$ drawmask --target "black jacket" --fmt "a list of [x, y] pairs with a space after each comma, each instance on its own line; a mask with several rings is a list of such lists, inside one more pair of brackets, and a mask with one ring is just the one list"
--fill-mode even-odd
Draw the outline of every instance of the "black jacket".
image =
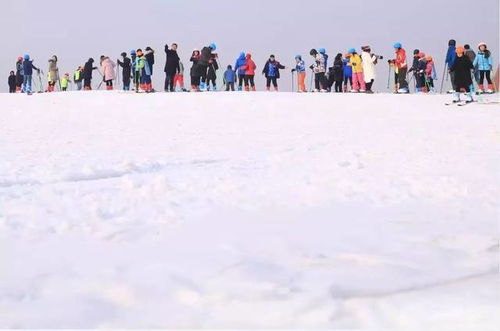
[[334, 81], [343, 81], [344, 77], [343, 69], [344, 65], [342, 60], [341, 58], [339, 59], [335, 59], [333, 69], [333, 73]]
[[14, 75], [9, 75], [8, 80], [8, 84], [11, 89], [15, 89], [16, 87], [16, 76]]
[[168, 76], [173, 76], [178, 73], [180, 72], [180, 64], [179, 66], [180, 59], [177, 53], [177, 51], [169, 49], [167, 44], [166, 46], [165, 44], [166, 61], [164, 71]]
[[209, 62], [212, 57], [212, 51], [210, 47], [204, 47], [201, 51], [201, 55], [198, 65], [203, 66], [208, 66]]
[[[280, 78], [280, 73], [279, 69], [284, 69], [286, 68], [277, 61], [274, 61], [274, 62], [276, 73], [274, 77], [278, 79]], [[264, 74], [266, 78], [268, 78], [269, 70], [269, 68], [267, 68], [271, 65], [271, 61], [269, 59], [264, 66], [262, 73]]]
[[86, 80], [91, 80], [92, 78], [92, 74], [93, 70], [95, 70], [98, 68], [93, 66], [94, 61], [92, 59], [88, 59], [90, 60], [86, 62], [84, 66], [83, 79]]
[[473, 65], [469, 58], [465, 55], [459, 57], [457, 55], [455, 62], [451, 67], [449, 71], [454, 72], [454, 82], [457, 88], [462, 88], [469, 87], [472, 83], [471, 70], [473, 69]]
[[220, 69], [219, 68], [219, 66], [215, 57], [213, 57], [209, 63], [207, 75], [207, 78], [212, 79], [216, 79], [216, 70]]
[[131, 59], [127, 57], [124, 57], [123, 62], [119, 60], [117, 61], [119, 66], [123, 67], [122, 71], [123, 77], [130, 77], [131, 73]]

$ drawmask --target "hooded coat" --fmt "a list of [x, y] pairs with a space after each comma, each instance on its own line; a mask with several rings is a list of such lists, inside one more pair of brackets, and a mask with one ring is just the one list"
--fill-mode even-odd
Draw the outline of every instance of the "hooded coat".
[[361, 55], [362, 62], [362, 66], [364, 77], [365, 82], [369, 83], [370, 82], [376, 78], [375, 63], [376, 65], [377, 60], [376, 56], [371, 54], [367, 51], [363, 51]]
[[245, 75], [253, 76], [255, 75], [255, 71], [257, 67], [255, 63], [252, 59], [252, 55], [250, 53], [246, 55], [246, 61], [245, 65], [241, 67], [245, 72]]
[[457, 89], [462, 88], [468, 87], [472, 85], [472, 81], [471, 70], [474, 68], [472, 63], [466, 55], [462, 55], [461, 57], [457, 56], [453, 64], [450, 68], [450, 72], [454, 72], [454, 83]]
[[114, 62], [113, 63], [109, 57], [107, 57], [102, 61], [101, 66], [101, 71], [103, 75], [105, 81], [113, 80], [116, 78], [115, 69], [116, 65]]
[[235, 67], [235, 71], [237, 71], [238, 75], [243, 75], [245, 74], [245, 70], [241, 68], [246, 64], [246, 56], [244, 52], [241, 52], [237, 60], [236, 61]]
[[98, 68], [93, 66], [94, 61], [93, 59], [89, 59], [85, 64], [84, 66], [83, 77], [84, 80], [91, 80], [92, 78], [92, 71]]
[[59, 70], [57, 66], [57, 58], [58, 57], [54, 56], [49, 60], [48, 75], [48, 80], [51, 82], [55, 82], [59, 81]]

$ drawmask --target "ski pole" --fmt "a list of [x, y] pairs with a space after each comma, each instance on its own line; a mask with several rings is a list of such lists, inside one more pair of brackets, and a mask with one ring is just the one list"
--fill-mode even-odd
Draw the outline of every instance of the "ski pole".
[[389, 63], [388, 68], [389, 69], [388, 76], [387, 89], [390, 89], [390, 84], [391, 70], [391, 66]]
[[442, 79], [441, 84], [440, 90], [440, 94], [444, 93], [443, 92], [443, 89], [445, 78], [447, 78], [446, 74], [447, 68], [447, 63], [445, 63]]
[[312, 85], [313, 86], [314, 73], [313, 69], [311, 69], [311, 73], [310, 88], [310, 92], [313, 91]]

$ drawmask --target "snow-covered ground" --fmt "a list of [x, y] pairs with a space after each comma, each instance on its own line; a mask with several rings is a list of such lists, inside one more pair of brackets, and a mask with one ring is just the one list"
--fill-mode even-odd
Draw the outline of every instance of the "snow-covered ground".
[[500, 152], [500, 108], [496, 105], [443, 106], [449, 96], [293, 94], [285, 93], [128, 94], [116, 92], [37, 94], [32, 96], [0, 94], [0, 327], [89, 328], [99, 327], [184, 328], [351, 328], [406, 330], [496, 330], [500, 322], [499, 242]]

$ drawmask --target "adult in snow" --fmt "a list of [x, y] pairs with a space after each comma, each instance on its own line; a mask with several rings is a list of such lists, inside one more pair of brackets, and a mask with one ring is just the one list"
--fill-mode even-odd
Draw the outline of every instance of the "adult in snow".
[[35, 67], [33, 64], [33, 60], [30, 60], [30, 56], [26, 53], [23, 57], [23, 70], [24, 76], [23, 87], [22, 92], [31, 93], [32, 91], [32, 79], [33, 69], [35, 69], [39, 74], [39, 68]]
[[16, 78], [16, 92], [20, 92], [21, 91], [24, 80], [23, 67], [23, 56], [22, 58], [21, 56], [17, 58], [16, 67], [15, 80]]
[[327, 92], [326, 87], [327, 89], [327, 82], [325, 74], [326, 71], [324, 59], [323, 55], [319, 53], [316, 49], [311, 49], [310, 54], [313, 57], [314, 61], [310, 68], [313, 71], [315, 80], [315, 92]]
[[95, 70], [98, 68], [93, 65], [94, 64], [94, 60], [93, 58], [89, 58], [87, 62], [85, 63], [83, 73], [84, 86], [84, 90], [91, 90], [91, 83], [93, 70]]
[[341, 53], [338, 53], [335, 58], [334, 60], [333, 71], [333, 79], [335, 86], [334, 86], [335, 92], [339, 93], [344, 91], [342, 89], [342, 85], [344, 78], [344, 65], [342, 55]]
[[366, 93], [373, 93], [372, 89], [376, 76], [376, 72], [375, 67], [378, 61], [377, 56], [372, 53], [370, 46], [362, 46], [362, 52], [361, 56], [363, 72], [364, 80], [366, 87]]
[[129, 91], [130, 89], [132, 66], [132, 62], [130, 58], [128, 57], [126, 52], [122, 52], [121, 54], [122, 60], [117, 60], [118, 65], [123, 68], [122, 69], [122, 74], [123, 90], [125, 91]]
[[174, 86], [175, 80], [176, 75], [180, 72], [180, 59], [177, 52], [178, 45], [174, 42], [169, 49], [168, 43], [165, 45], [166, 61], [164, 71], [166, 76], [165, 80], [164, 89], [165, 92], [175, 92]]
[[[465, 55], [474, 63], [476, 56], [476, 55], [475, 51], [471, 49], [469, 44], [465, 44], [464, 46], [465, 50]], [[474, 68], [474, 73], [473, 73], [475, 81], [479, 84], [480, 74], [476, 64], [476, 66]]]
[[274, 55], [270, 55], [269, 59], [267, 61], [264, 66], [262, 73], [266, 78], [266, 90], [270, 92], [271, 84], [272, 82], [272, 84], [276, 92], [277, 90], [278, 92], [278, 85], [277, 81], [280, 77], [280, 73], [279, 70], [281, 69], [285, 69], [285, 66], [281, 65], [281, 63], [280, 62], [276, 60]]
[[236, 61], [235, 68], [234, 70], [237, 72], [238, 78], [238, 90], [242, 92], [243, 84], [243, 83], [245, 79], [245, 69], [243, 69], [246, 63], [246, 56], [245, 52], [241, 52], [239, 56]]
[[203, 47], [200, 53], [200, 57], [197, 66], [198, 73], [201, 79], [200, 88], [202, 90], [206, 90], [206, 82], [207, 72], [210, 61], [213, 57], [213, 53], [217, 48], [215, 43], [212, 43], [208, 46]]
[[395, 57], [392, 61], [397, 72], [397, 76], [398, 88], [397, 93], [409, 93], [407, 78], [406, 79], [408, 68], [406, 56], [406, 52], [402, 46], [402, 44], [398, 42], [393, 45], [395, 52]]
[[456, 42], [454, 39], [450, 39], [448, 43], [448, 48], [445, 61], [445, 65], [448, 67], [448, 71], [449, 73], [452, 86], [452, 89], [448, 92], [453, 94], [456, 89], [456, 87], [454, 84], [454, 73], [451, 69], [457, 56], [456, 55]]
[[57, 65], [58, 59], [56, 55], [54, 55], [49, 59], [48, 74], [48, 85], [47, 92], [54, 92], [56, 83], [59, 81], [59, 70]]
[[207, 90], [210, 90], [210, 86], [212, 83], [212, 89], [213, 91], [217, 91], [216, 81], [217, 77], [216, 73], [219, 68], [218, 60], [217, 58], [217, 54], [212, 54], [212, 56], [209, 62], [207, 73], [207, 79], [206, 84]]
[[113, 90], [113, 81], [116, 77], [115, 70], [116, 65], [109, 57], [105, 56], [104, 57], [101, 62], [101, 71], [103, 75], [103, 79], [106, 85], [106, 90]]
[[347, 51], [350, 55], [349, 60], [352, 67], [353, 72], [352, 76], [353, 84], [351, 92], [357, 93], [358, 92], [362, 92], [362, 93], [366, 91], [366, 86], [363, 71], [362, 61], [360, 56], [353, 47]]
[[256, 91], [255, 83], [254, 79], [255, 75], [255, 71], [257, 67], [255, 63], [252, 58], [252, 56], [250, 53], [246, 54], [246, 61], [244, 66], [241, 68], [245, 70], [245, 91]]
[[457, 46], [455, 49], [457, 55], [453, 64], [450, 68], [450, 72], [453, 72], [454, 84], [455, 88], [454, 98], [453, 102], [460, 102], [460, 94], [462, 89], [467, 92], [466, 102], [471, 102], [473, 101], [470, 88], [472, 84], [471, 70], [473, 70], [474, 66], [468, 57], [463, 54], [465, 54], [465, 50], [463, 46]]
[[190, 61], [192, 64], [190, 71], [191, 81], [191, 91], [199, 91], [199, 86], [201, 82], [201, 76], [200, 71], [198, 67], [198, 65], [200, 58], [200, 52], [198, 49], [194, 49], [191, 56]]
[[482, 93], [484, 90], [484, 78], [486, 77], [488, 83], [488, 87], [485, 93], [493, 93], [493, 85], [492, 81], [490, 77], [493, 65], [492, 61], [491, 52], [487, 48], [486, 43], [482, 42], [478, 45], [478, 52], [474, 61], [473, 65], [478, 67], [480, 77], [479, 80], [479, 93]]

